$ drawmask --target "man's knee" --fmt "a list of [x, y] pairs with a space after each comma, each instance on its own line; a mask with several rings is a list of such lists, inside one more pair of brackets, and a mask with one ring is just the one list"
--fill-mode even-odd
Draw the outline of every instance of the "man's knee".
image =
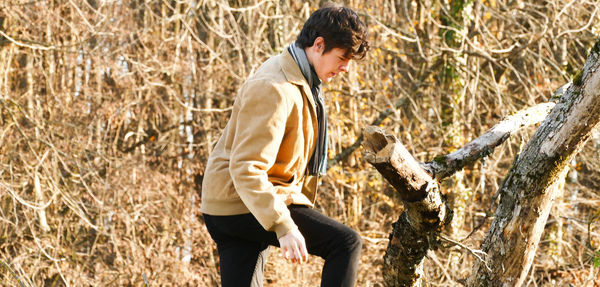
[[346, 234], [346, 236], [344, 236], [344, 241], [342, 245], [339, 246], [343, 248], [349, 253], [356, 253], [360, 254], [360, 252], [362, 248], [362, 238], [360, 234], [356, 231], [350, 228], [348, 228], [348, 230]]
[[362, 248], [363, 241], [361, 236], [357, 231], [353, 230], [352, 231], [353, 234], [352, 239], [353, 243], [356, 249], [360, 251]]

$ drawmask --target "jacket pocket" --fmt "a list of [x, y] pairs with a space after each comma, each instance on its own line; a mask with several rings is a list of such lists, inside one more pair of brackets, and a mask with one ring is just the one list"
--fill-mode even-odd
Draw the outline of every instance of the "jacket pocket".
[[318, 176], [306, 175], [303, 182], [302, 187], [302, 193], [313, 203], [315, 202], [317, 193], [318, 185]]

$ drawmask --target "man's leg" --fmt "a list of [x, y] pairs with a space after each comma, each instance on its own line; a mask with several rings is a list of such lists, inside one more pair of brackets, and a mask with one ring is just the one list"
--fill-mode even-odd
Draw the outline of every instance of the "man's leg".
[[211, 236], [217, 245], [220, 261], [220, 268], [222, 287], [250, 286], [255, 287], [263, 286], [264, 276], [264, 268], [268, 255], [268, 245], [278, 245], [275, 233], [265, 231], [251, 214], [242, 214], [244, 215], [224, 216], [216, 216], [204, 215], [206, 226]]
[[306, 241], [307, 249], [310, 254], [317, 255], [325, 259], [322, 275], [321, 286], [325, 287], [336, 286], [354, 286], [362, 247], [362, 239], [358, 233], [350, 228], [334, 220], [311, 208], [302, 206], [293, 205], [289, 207], [293, 219]]
[[260, 246], [260, 244], [252, 242], [236, 242], [227, 246], [222, 245], [218, 249], [219, 253], [220, 263], [221, 283], [223, 287], [231, 287], [244, 286], [259, 287], [263, 286], [264, 278], [264, 267], [269, 253], [268, 245]]

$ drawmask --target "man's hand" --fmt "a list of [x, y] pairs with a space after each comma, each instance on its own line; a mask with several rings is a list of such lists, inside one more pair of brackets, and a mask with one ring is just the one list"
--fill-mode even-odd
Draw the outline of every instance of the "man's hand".
[[284, 259], [290, 260], [294, 263], [298, 262], [303, 263], [307, 261], [308, 253], [306, 249], [305, 239], [304, 238], [298, 229], [295, 229], [290, 231], [280, 238], [279, 239], [280, 247], [283, 253]]

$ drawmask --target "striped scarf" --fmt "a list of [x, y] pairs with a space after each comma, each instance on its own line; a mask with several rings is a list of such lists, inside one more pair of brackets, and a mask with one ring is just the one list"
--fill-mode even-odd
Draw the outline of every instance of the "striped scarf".
[[317, 144], [314, 152], [309, 162], [309, 175], [322, 175], [326, 174], [327, 164], [327, 119], [325, 107], [322, 95], [321, 82], [316, 73], [313, 66], [309, 62], [305, 52], [298, 44], [294, 43], [288, 47], [288, 50], [299, 67], [303, 75], [309, 84], [314, 99], [316, 104], [316, 108], [318, 125], [318, 129]]

